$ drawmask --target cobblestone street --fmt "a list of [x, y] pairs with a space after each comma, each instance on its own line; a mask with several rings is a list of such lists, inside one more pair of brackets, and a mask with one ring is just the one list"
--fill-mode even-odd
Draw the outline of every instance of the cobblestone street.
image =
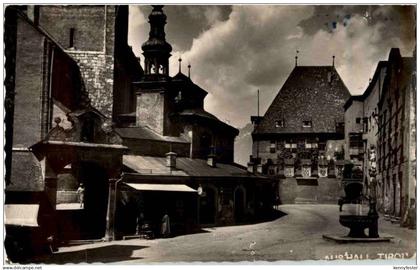
[[381, 236], [394, 236], [392, 242], [374, 243], [340, 244], [322, 239], [322, 234], [338, 234], [345, 235], [348, 231], [338, 223], [338, 205], [282, 205], [279, 209], [286, 214], [278, 219], [268, 222], [249, 225], [211, 228], [205, 228], [202, 233], [180, 236], [166, 239], [117, 241], [106, 243], [98, 243], [60, 248], [59, 252], [48, 258], [38, 259], [44, 263], [120, 263], [129, 264], [159, 262], [198, 262], [226, 261], [233, 262], [246, 261], [251, 262], [258, 261], [313, 260], [380, 259], [401, 258], [415, 260], [416, 238], [415, 230], [410, 230], [380, 218], [379, 227]]

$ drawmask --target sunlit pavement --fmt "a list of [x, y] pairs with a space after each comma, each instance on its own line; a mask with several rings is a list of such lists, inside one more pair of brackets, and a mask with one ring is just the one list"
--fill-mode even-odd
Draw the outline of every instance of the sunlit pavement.
[[205, 228], [203, 233], [179, 236], [172, 238], [149, 240], [138, 239], [91, 244], [60, 248], [58, 252], [47, 258], [42, 259], [43, 263], [127, 263], [180, 262], [234, 262], [245, 261], [252, 262], [256, 261], [315, 260], [345, 260], [374, 259], [409, 259], [415, 257], [416, 241], [416, 232], [384, 220], [381, 216], [379, 220], [379, 231], [381, 236], [394, 236], [392, 242], [370, 243], [352, 243], [342, 244], [329, 241], [322, 238], [322, 234], [333, 234], [346, 235], [349, 230], [338, 223], [338, 205], [282, 205], [278, 209], [287, 214], [273, 221], [249, 225], [209, 228]]

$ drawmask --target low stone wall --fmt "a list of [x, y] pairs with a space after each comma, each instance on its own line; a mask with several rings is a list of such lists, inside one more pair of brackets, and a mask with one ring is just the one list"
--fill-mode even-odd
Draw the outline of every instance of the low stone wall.
[[289, 178], [279, 179], [279, 193], [281, 204], [309, 203], [328, 204], [337, 204], [340, 197], [344, 195], [344, 191], [342, 187], [341, 179], [331, 178], [303, 179]]
[[57, 191], [57, 204], [64, 203], [79, 203], [78, 195], [76, 191]]

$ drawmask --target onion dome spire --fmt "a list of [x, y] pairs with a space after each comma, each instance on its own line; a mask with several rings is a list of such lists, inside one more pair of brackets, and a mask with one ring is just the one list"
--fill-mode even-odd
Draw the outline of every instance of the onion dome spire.
[[168, 75], [169, 73], [169, 69], [168, 60], [171, 55], [172, 47], [169, 43], [166, 42], [164, 29], [166, 22], [166, 18], [167, 18], [162, 9], [164, 5], [152, 5], [153, 9], [149, 17], [150, 30], [149, 34], [149, 38], [142, 46], [143, 54], [145, 57], [145, 75], [153, 74]]

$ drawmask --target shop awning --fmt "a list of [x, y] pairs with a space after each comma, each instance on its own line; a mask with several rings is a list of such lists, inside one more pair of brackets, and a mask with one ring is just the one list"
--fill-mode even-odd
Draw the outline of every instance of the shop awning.
[[8, 225], [22, 226], [35, 227], [39, 226], [37, 219], [38, 218], [39, 206], [38, 204], [7, 204], [4, 206], [5, 214], [5, 224]]
[[192, 188], [191, 188], [186, 185], [182, 184], [151, 184], [125, 183], [129, 186], [137, 190], [142, 191], [162, 191], [183, 192], [196, 192], [198, 191]]

